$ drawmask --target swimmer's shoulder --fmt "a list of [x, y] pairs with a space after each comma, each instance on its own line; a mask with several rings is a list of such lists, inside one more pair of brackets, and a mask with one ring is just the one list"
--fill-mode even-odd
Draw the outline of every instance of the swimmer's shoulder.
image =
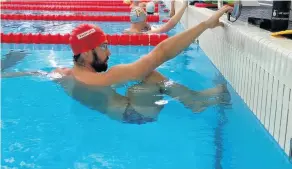
[[63, 78], [69, 76], [73, 75], [72, 74], [72, 69], [68, 68], [57, 68], [51, 72], [47, 75], [50, 75], [48, 76], [54, 79], [58, 79]]
[[56, 69], [52, 72], [57, 73], [58, 73], [64, 76], [67, 76], [72, 75], [72, 69], [68, 68], [58, 68]]

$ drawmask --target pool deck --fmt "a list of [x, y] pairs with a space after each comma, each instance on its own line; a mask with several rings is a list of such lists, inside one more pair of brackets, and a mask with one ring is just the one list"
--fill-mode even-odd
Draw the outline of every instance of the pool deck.
[[[268, 1], [264, 3], [268, 5], [255, 6], [257, 7], [249, 6], [244, 6], [242, 9], [241, 16], [239, 18], [240, 21], [247, 23], [248, 21], [248, 17], [254, 17], [264, 19], [271, 19], [272, 13], [272, 6], [269, 6], [269, 4], [272, 5], [272, 2]], [[292, 29], [292, 18], [290, 15], [290, 20], [288, 29]]]
[[[271, 32], [246, 23], [248, 16], [269, 18], [271, 10], [271, 6], [261, 6], [259, 7], [243, 7], [242, 15], [238, 21], [234, 23], [229, 22], [225, 14], [220, 20], [224, 23], [224, 27], [219, 27], [214, 29], [210, 29], [206, 31], [198, 38], [200, 46], [205, 53], [213, 63], [229, 82], [235, 90], [241, 97], [254, 114], [271, 135], [279, 144], [287, 156], [291, 156], [292, 134], [292, 80], [291, 76], [292, 68], [292, 41], [286, 38], [272, 37]], [[197, 8], [191, 5], [185, 13], [181, 21], [185, 28], [190, 28], [205, 20], [213, 14], [214, 10], [203, 8]], [[177, 11], [183, 3], [179, 2], [174, 5]], [[166, 1], [167, 7], [170, 2]]]

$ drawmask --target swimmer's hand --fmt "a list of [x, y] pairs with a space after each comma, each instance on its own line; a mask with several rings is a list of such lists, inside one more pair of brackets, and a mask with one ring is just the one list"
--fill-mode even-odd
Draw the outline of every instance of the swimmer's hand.
[[231, 12], [233, 9], [232, 7], [225, 5], [227, 6], [224, 6], [213, 14], [209, 19], [204, 22], [208, 28], [214, 28], [218, 26], [223, 26], [223, 23], [219, 21], [219, 19], [223, 14], [227, 12]]

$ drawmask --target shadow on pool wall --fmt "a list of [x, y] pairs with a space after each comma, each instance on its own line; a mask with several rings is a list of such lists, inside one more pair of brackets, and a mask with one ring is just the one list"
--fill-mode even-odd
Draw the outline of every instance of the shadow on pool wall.
[[[292, 137], [292, 92], [291, 94], [292, 84], [291, 74], [292, 68], [292, 40], [275, 38], [270, 36], [270, 32], [263, 30], [239, 21], [232, 23], [228, 22], [225, 15], [220, 20], [225, 23], [225, 28], [217, 28], [205, 31], [198, 39], [200, 46], [213, 63], [225, 77], [240, 96], [282, 148], [288, 156], [291, 149], [291, 145], [290, 141]], [[203, 8], [189, 7], [181, 22], [184, 28], [189, 28], [208, 18], [214, 11]], [[177, 10], [182, 3], [176, 3]], [[169, 5], [168, 1], [164, 2]]]

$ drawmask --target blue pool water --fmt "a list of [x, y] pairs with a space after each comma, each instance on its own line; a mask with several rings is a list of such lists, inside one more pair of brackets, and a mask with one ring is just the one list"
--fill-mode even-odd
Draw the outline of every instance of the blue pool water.
[[[120, 23], [122, 22], [95, 22], [85, 21], [87, 22], [81, 21], [77, 22], [77, 21], [72, 22], [70, 21], [16, 21], [5, 20], [1, 21], [1, 29], [3, 33], [11, 33], [9, 32], [18, 33], [49, 33], [54, 34], [58, 33], [63, 34], [70, 33], [77, 25], [85, 23], [93, 24], [97, 25], [103, 29], [105, 33], [110, 34], [114, 34], [123, 32], [126, 29], [130, 27], [130, 23], [128, 22]], [[154, 26], [158, 26], [162, 23], [150, 23], [150, 25]]]
[[[275, 168], [288, 169], [292, 167], [285, 155], [273, 139], [230, 86], [227, 87], [232, 96], [231, 106], [218, 105], [210, 107], [200, 114], [194, 114], [177, 101], [167, 96], [163, 98], [167, 103], [159, 115], [157, 122], [140, 125], [126, 124], [111, 120], [107, 116], [85, 106], [68, 96], [60, 86], [44, 77], [22, 77], [20, 78], [2, 79], [2, 119], [1, 123], [2, 133], [2, 156], [1, 161], [3, 167], [50, 168], [179, 168], [199, 169], [204, 168], [262, 168], [271, 169]], [[175, 58], [159, 67], [158, 71], [176, 82], [184, 85], [193, 90], [201, 90], [213, 87], [224, 82], [223, 78], [198, 46], [192, 45]], [[72, 54], [68, 46], [42, 45], [26, 45], [2, 44], [2, 59], [6, 59], [6, 55], [12, 49], [25, 49], [29, 54], [12, 67], [4, 71], [51, 70], [56, 67], [72, 67]], [[123, 46], [109, 46], [112, 53], [109, 62], [109, 66], [121, 63], [127, 63], [132, 62], [153, 49], [153, 47]], [[124, 96], [126, 91], [125, 87], [117, 87], [117, 91]]]
[[[126, 124], [114, 121], [103, 114], [89, 108], [68, 96], [62, 87], [45, 77], [23, 77], [19, 78], [2, 79], [1, 122], [2, 137], [1, 162], [3, 168], [92, 168], [124, 168], [128, 169], [165, 168], [205, 169], [240, 168], [290, 169], [292, 166], [287, 157], [245, 104], [228, 84], [228, 89], [231, 95], [231, 105], [219, 105], [210, 107], [201, 113], [196, 114], [187, 109], [179, 102], [165, 95], [163, 99], [166, 105], [160, 113], [157, 121], [143, 125], [136, 125]], [[49, 71], [57, 67], [72, 67], [72, 54], [68, 46], [62, 45], [53, 45], [1, 44], [1, 57], [2, 63], [11, 64], [3, 71], [7, 72], [39, 70]], [[202, 90], [214, 87], [218, 84], [225, 83], [224, 79], [197, 45], [192, 45], [177, 57], [158, 68], [159, 72], [178, 83], [182, 84], [193, 90]], [[85, 22], [15, 21], [1, 21], [1, 31], [5, 33], [14, 32], [37, 33], [69, 33], [77, 25]], [[121, 63], [131, 63], [154, 48], [152, 47], [130, 46], [109, 46], [112, 54], [109, 62], [109, 66]], [[106, 22], [86, 22], [97, 24], [108, 34], [119, 33], [131, 25], [127, 23]], [[28, 55], [16, 54], [20, 61], [11, 59], [11, 49], [16, 50], [23, 49]], [[130, 84], [115, 87], [119, 94], [124, 95]], [[181, 24], [167, 34], [173, 35], [181, 31]], [[58, 12], [53, 14], [63, 14]]]

